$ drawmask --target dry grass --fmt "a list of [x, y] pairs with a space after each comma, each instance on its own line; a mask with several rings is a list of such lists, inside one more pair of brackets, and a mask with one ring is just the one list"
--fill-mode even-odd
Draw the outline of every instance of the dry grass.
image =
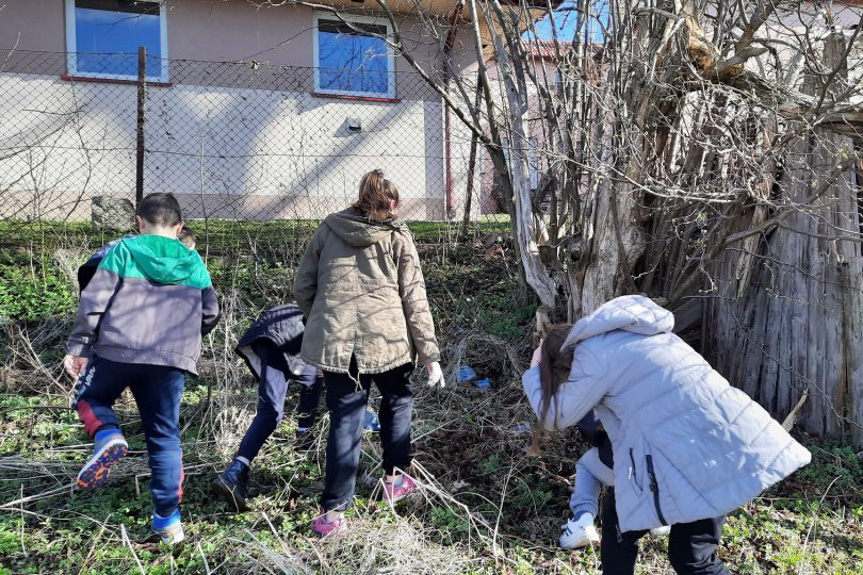
[[[80, 493], [70, 486], [89, 449], [74, 415], [66, 409], [72, 386], [58, 369], [69, 318], [8, 323], [0, 355], [0, 575], [10, 572], [145, 573], [437, 574], [442, 573], [598, 573], [598, 556], [592, 549], [567, 555], [555, 547], [560, 526], [568, 518], [568, 498], [575, 459], [583, 448], [575, 433], [552, 434], [538, 459], [526, 456], [532, 436], [518, 426], [535, 420], [521, 390], [520, 375], [531, 353], [528, 329], [511, 338], [496, 334], [490, 323], [511, 312], [512, 264], [484, 261], [481, 245], [471, 249], [433, 245], [422, 248], [432, 302], [437, 308], [447, 388], [429, 389], [420, 370], [415, 374], [413, 436], [416, 452], [412, 474], [424, 485], [421, 493], [394, 509], [379, 501], [380, 444], [365, 439], [350, 532], [337, 538], [314, 538], [307, 525], [317, 511], [328, 421], [324, 415], [317, 426], [318, 446], [308, 456], [291, 450], [292, 421], [286, 421], [257, 459], [253, 479], [255, 512], [238, 515], [208, 493], [211, 476], [231, 457], [255, 410], [255, 383], [233, 351], [238, 335], [263, 307], [282, 301], [289, 273], [279, 269], [269, 275], [262, 262], [237, 261], [218, 279], [223, 321], [206, 340], [199, 380], [189, 380], [182, 412], [186, 490], [183, 513], [189, 542], [173, 552], [152, 543], [146, 523], [150, 510], [146, 456], [133, 402], [125, 396], [117, 406], [133, 451], [118, 469], [111, 486], [98, 495]], [[815, 474], [785, 484], [730, 518], [721, 554], [735, 573], [858, 573], [863, 560], [863, 499], [859, 492], [863, 471], [842, 448], [825, 447]], [[662, 540], [646, 540], [638, 573], [670, 574]], [[491, 376], [494, 386], [489, 392], [455, 381], [460, 364], [471, 365], [481, 377]], [[62, 272], [71, 275], [82, 252], [68, 251], [53, 258]], [[250, 271], [245, 276], [233, 272], [245, 265]], [[496, 300], [480, 298], [491, 290]]]

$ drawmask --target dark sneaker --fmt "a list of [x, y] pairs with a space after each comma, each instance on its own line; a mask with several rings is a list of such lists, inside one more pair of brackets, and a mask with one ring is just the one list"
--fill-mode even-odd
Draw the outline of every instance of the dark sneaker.
[[77, 476], [77, 485], [85, 489], [95, 489], [103, 486], [108, 482], [111, 470], [128, 452], [128, 445], [120, 429], [98, 432], [96, 436], [93, 454]]
[[247, 502], [248, 492], [249, 468], [239, 460], [235, 459], [227, 469], [216, 477], [211, 486], [214, 493], [218, 495], [230, 503], [240, 512], [249, 511], [250, 507]]

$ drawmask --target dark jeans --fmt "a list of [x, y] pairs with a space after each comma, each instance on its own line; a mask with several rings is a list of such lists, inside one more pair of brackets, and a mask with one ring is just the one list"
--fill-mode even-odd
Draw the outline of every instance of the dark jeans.
[[311, 427], [315, 421], [324, 379], [317, 377], [317, 368], [308, 365], [298, 377], [292, 375], [281, 351], [275, 344], [268, 340], [262, 339], [253, 343], [251, 347], [260, 360], [260, 375], [257, 412], [239, 447], [237, 455], [245, 458], [250, 462], [256, 457], [261, 448], [277, 427], [284, 415], [284, 406], [289, 380], [296, 379], [301, 385], [299, 403], [297, 407], [299, 427]]
[[90, 360], [85, 371], [78, 381], [73, 406], [77, 411], [88, 435], [92, 438], [98, 430], [106, 425], [120, 427], [112, 406], [126, 387], [130, 388], [137, 405], [146, 439], [151, 473], [150, 485], [156, 511], [161, 517], [169, 516], [176, 510], [182, 497], [183, 474], [179, 422], [180, 403], [184, 385], [184, 372], [173, 367], [115, 362], [94, 356]]
[[324, 371], [324, 379], [327, 390], [326, 399], [330, 415], [330, 428], [326, 454], [327, 458], [325, 484], [320, 506], [326, 511], [346, 510], [352, 503], [361, 448], [362, 432], [369, 392], [373, 380], [383, 396], [378, 414], [380, 422], [380, 437], [383, 453], [382, 467], [386, 474], [392, 474], [395, 467], [405, 471], [410, 463], [410, 427], [413, 400], [409, 378], [414, 366], [409, 363], [379, 374], [369, 374], [357, 375], [356, 361], [352, 358], [350, 369], [351, 375]]
[[[681, 575], [730, 575], [717, 555], [717, 548], [720, 538], [725, 517], [719, 517], [672, 525], [668, 545], [668, 555], [675, 572]], [[638, 553], [638, 541], [647, 531], [620, 532], [613, 488], [609, 489], [604, 498], [602, 512], [601, 560], [604, 575], [632, 575], [635, 571], [635, 566]]]

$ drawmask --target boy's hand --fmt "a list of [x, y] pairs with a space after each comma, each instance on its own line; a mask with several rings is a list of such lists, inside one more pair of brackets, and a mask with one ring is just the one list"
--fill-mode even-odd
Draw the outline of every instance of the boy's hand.
[[445, 387], [445, 383], [442, 370], [439, 362], [430, 362], [426, 364], [426, 368], [429, 374], [428, 385], [432, 387], [438, 384], [441, 388]]
[[66, 355], [63, 361], [63, 365], [68, 375], [73, 379], [77, 379], [84, 371], [88, 362], [88, 358], [70, 355]]

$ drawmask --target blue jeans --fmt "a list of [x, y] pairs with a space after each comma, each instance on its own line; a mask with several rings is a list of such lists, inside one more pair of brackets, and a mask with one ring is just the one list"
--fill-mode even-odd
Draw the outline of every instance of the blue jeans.
[[260, 361], [260, 375], [257, 412], [241, 442], [237, 455], [250, 462], [255, 458], [266, 441], [270, 437], [284, 417], [284, 407], [289, 379], [298, 379], [301, 386], [298, 408], [298, 427], [311, 427], [315, 420], [323, 384], [323, 378], [319, 378], [315, 367], [309, 366], [296, 378], [290, 372], [281, 350], [269, 340], [261, 339], [252, 343], [252, 348]]
[[574, 517], [583, 512], [590, 513], [595, 519], [598, 515], [598, 500], [603, 486], [609, 487], [614, 485], [613, 470], [600, 461], [600, 453], [598, 448], [591, 448], [577, 461], [574, 489], [570, 501], [570, 507]]
[[326, 399], [330, 415], [330, 429], [326, 451], [326, 463], [325, 486], [321, 501], [322, 508], [326, 511], [348, 509], [352, 503], [361, 449], [362, 432], [370, 388], [373, 380], [383, 396], [379, 410], [380, 432], [383, 454], [382, 466], [385, 474], [392, 474], [395, 468], [406, 470], [410, 463], [410, 429], [413, 400], [409, 377], [413, 370], [413, 364], [409, 363], [379, 374], [359, 374], [353, 357], [350, 368], [351, 374], [323, 372], [327, 390]]
[[177, 509], [182, 497], [183, 474], [179, 422], [180, 405], [185, 380], [183, 371], [174, 367], [116, 362], [94, 356], [90, 360], [82, 376], [78, 379], [73, 406], [91, 438], [103, 427], [119, 427], [119, 422], [112, 406], [126, 388], [130, 388], [137, 405], [146, 440], [151, 474], [150, 486], [156, 511], [162, 517], [170, 515]]

